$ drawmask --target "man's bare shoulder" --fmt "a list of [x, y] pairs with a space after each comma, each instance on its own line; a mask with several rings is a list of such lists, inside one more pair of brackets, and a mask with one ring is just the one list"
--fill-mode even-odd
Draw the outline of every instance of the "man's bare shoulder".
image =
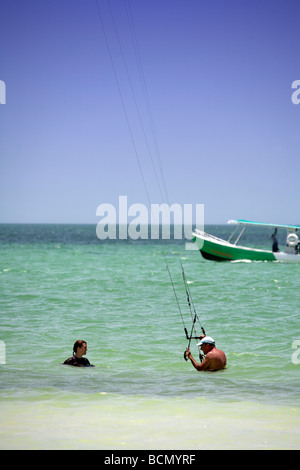
[[216, 370], [224, 368], [226, 365], [226, 357], [224, 352], [215, 348], [213, 350], [209, 351], [206, 355], [204, 362], [203, 360], [203, 365], [205, 370]]

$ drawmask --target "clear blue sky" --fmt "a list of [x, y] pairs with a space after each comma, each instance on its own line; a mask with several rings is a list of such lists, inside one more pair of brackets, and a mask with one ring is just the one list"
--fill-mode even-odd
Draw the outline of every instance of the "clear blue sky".
[[[128, 15], [127, 0], [98, 0], [99, 14], [96, 0], [0, 0], [0, 79], [6, 83], [6, 105], [0, 105], [0, 222], [32, 223], [97, 223], [96, 211], [98, 204], [111, 203], [117, 207], [119, 195], [127, 195], [129, 204], [163, 202], [152, 170], [150, 154], [158, 168], [159, 179], [164, 174], [170, 204], [205, 204], [205, 223], [226, 223], [228, 219], [240, 218], [269, 222], [299, 224], [300, 124], [300, 106], [292, 103], [292, 82], [300, 79], [300, 0], [129, 0], [131, 15]], [[132, 30], [136, 35], [156, 133], [151, 128], [132, 35]], [[135, 103], [136, 99], [150, 148], [148, 153]], [[153, 136], [157, 138], [160, 159], [158, 166]], [[124, 105], [123, 107], [111, 62], [112, 58]], [[109, 54], [100, 18], [103, 23], [110, 50]], [[141, 178], [139, 163], [145, 180]]]

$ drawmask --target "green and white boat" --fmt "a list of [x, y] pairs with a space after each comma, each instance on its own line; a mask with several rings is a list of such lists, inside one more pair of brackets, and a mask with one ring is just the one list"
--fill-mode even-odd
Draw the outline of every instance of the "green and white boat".
[[[296, 233], [300, 226], [292, 225], [271, 224], [265, 223], [255, 222], [239, 219], [241, 220], [229, 220], [228, 223], [236, 226], [234, 231], [227, 241], [197, 229], [192, 232], [193, 240], [196, 244], [204, 258], [209, 260], [220, 261], [241, 261], [239, 260], [261, 261], [300, 262], [300, 246], [299, 239]], [[273, 227], [275, 231], [273, 235], [273, 245], [272, 250], [266, 250], [237, 245], [239, 240], [247, 226]], [[276, 238], [276, 233], [278, 228], [283, 228], [287, 230], [286, 246], [284, 251], [279, 251]], [[231, 241], [238, 227], [242, 228], [234, 242]]]

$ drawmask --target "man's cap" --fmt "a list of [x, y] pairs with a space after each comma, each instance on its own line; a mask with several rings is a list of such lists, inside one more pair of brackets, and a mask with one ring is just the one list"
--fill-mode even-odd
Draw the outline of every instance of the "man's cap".
[[197, 342], [197, 346], [201, 346], [203, 344], [208, 344], [215, 345], [215, 341], [212, 337], [208, 336], [205, 336], [198, 344]]

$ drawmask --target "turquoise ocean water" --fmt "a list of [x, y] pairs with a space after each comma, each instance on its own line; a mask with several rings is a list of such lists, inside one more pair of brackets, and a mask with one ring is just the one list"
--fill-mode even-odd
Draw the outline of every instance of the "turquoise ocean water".
[[[219, 448], [272, 449], [295, 449], [300, 447], [300, 366], [295, 342], [299, 339], [300, 265], [260, 262], [218, 263], [203, 260], [198, 251], [186, 250], [184, 241], [100, 241], [96, 235], [96, 227], [91, 225], [0, 225], [0, 301], [1, 309], [0, 332], [2, 363], [0, 367], [0, 448], [5, 449], [211, 449]], [[192, 328], [181, 272], [180, 259], [183, 264], [195, 306], [207, 334], [215, 338], [217, 346], [226, 352], [228, 363], [226, 371], [199, 373], [182, 357], [187, 343], [177, 305], [166, 268], [164, 254], [168, 261], [187, 328]], [[79, 338], [88, 342], [88, 358], [95, 368], [74, 368], [60, 365], [66, 358], [72, 355], [72, 345]], [[244, 241], [253, 246], [270, 246], [270, 232], [250, 230]], [[228, 235], [228, 226], [206, 226], [207, 231], [223, 237]], [[197, 356], [197, 346], [192, 342], [192, 353]]]

